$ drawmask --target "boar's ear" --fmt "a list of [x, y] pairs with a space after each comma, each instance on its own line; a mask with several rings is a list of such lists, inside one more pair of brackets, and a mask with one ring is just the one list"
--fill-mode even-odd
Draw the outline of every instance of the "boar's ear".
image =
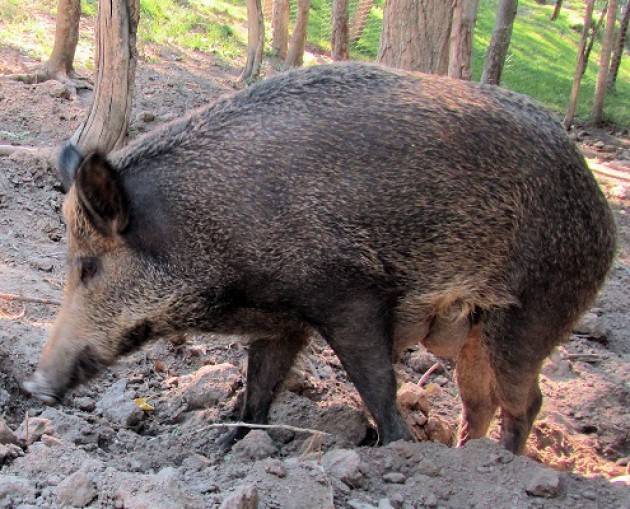
[[61, 150], [58, 158], [57, 165], [59, 176], [65, 191], [67, 192], [71, 186], [75, 178], [77, 170], [83, 161], [83, 156], [75, 145], [71, 143], [67, 143]]
[[128, 217], [127, 198], [121, 182], [117, 173], [102, 154], [92, 153], [87, 156], [77, 173], [75, 183], [78, 199], [95, 228], [104, 235], [111, 236], [122, 232], [128, 224]]

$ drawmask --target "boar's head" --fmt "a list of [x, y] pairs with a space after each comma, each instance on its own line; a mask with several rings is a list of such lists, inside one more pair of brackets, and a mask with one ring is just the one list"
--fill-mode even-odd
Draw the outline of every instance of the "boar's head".
[[127, 242], [126, 234], [130, 220], [130, 206], [121, 176], [101, 154], [93, 153], [84, 157], [70, 144], [63, 149], [59, 162], [60, 177], [67, 191], [63, 212], [68, 234], [68, 267], [62, 306], [41, 355], [36, 373], [22, 385], [33, 396], [50, 403], [56, 402], [71, 387], [89, 378], [118, 357], [139, 347], [150, 338], [171, 332], [176, 328], [177, 306], [186, 301], [179, 293], [173, 275]]

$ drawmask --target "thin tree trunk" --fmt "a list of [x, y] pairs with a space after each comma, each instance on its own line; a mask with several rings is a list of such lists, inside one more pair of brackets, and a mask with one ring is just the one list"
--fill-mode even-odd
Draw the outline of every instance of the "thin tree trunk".
[[611, 52], [614, 34], [614, 28], [616, 20], [617, 8], [617, 0], [609, 0], [606, 25], [606, 29], [604, 35], [600, 52], [599, 68], [596, 85], [592, 113], [592, 120], [595, 125], [601, 124], [603, 120], [603, 110], [606, 91], [606, 82], [609, 68]]
[[556, 0], [555, 2], [554, 9], [550, 18], [551, 21], [555, 21], [558, 17], [562, 6], [563, 0]]
[[388, 66], [411, 70], [444, 75], [448, 73], [449, 47], [451, 33], [453, 6], [453, 0], [387, 0], [384, 10], [383, 27], [379, 52], [378, 61]]
[[261, 3], [261, 0], [247, 0], [248, 36], [248, 43], [247, 58], [245, 66], [239, 78], [240, 81], [251, 81], [258, 77], [262, 63], [264, 44], [264, 21]]
[[630, 0], [624, 5], [624, 7], [618, 35], [617, 40], [616, 38], [614, 49], [607, 81], [607, 89], [610, 91], [614, 91], [617, 77], [621, 61], [625, 48], [626, 37], [630, 20]]
[[66, 84], [73, 88], [91, 88], [88, 82], [78, 77], [74, 70], [73, 63], [79, 36], [79, 26], [81, 10], [80, 0], [59, 0], [57, 11], [54, 43], [52, 52], [49, 60], [29, 73], [12, 75], [11, 78], [25, 83], [39, 83], [50, 80], [56, 80]]
[[283, 61], [286, 60], [288, 48], [288, 40], [289, 18], [290, 11], [289, 6], [289, 0], [273, 0], [272, 15], [272, 50], [273, 56]]
[[286, 67], [297, 67], [302, 66], [307, 34], [307, 28], [310, 5], [310, 0], [298, 0], [298, 9], [296, 21], [289, 48], [288, 54], [285, 63]]
[[571, 93], [565, 117], [563, 123], [566, 130], [569, 130], [573, 122], [577, 105], [582, 78], [586, 64], [586, 48], [589, 32], [593, 28], [592, 17], [595, 0], [586, 0], [586, 7], [583, 26], [577, 54], [577, 59], [576, 66]]
[[337, 61], [342, 60], [347, 60], [349, 56], [348, 7], [348, 0], [333, 0], [332, 25], [331, 46], [332, 50], [331, 53], [332, 59]]
[[472, 60], [473, 36], [477, 13], [479, 4], [479, 0], [454, 0], [453, 15], [450, 43], [449, 70], [448, 76], [466, 80], [470, 80], [472, 76]]
[[[596, 37], [601, 31], [602, 26], [607, 13], [608, 6], [608, 2], [605, 3], [597, 23], [593, 28], [587, 47], [585, 59], [586, 63], [588, 63]], [[586, 64], [582, 72], [584, 73], [586, 69]]]
[[369, 14], [374, 4], [374, 0], [359, 0], [356, 10], [350, 23], [349, 36], [350, 43], [354, 43], [360, 39], [366, 26]]
[[490, 45], [487, 52], [481, 81], [482, 83], [499, 85], [512, 34], [514, 20], [517, 14], [518, 0], [500, 0], [494, 29]]
[[123, 145], [126, 139], [132, 104], [137, 57], [136, 46], [136, 32], [139, 19], [139, 0], [100, 0], [99, 4], [96, 31], [96, 58], [97, 72], [94, 96], [88, 118], [73, 135], [73, 141], [85, 152], [97, 150], [107, 153]]

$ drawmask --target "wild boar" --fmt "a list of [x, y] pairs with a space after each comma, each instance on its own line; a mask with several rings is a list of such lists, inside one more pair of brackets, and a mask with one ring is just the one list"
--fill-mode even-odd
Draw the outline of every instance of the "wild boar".
[[[153, 338], [187, 330], [238, 333], [250, 337], [246, 395], [241, 418], [251, 423], [265, 423], [274, 394], [310, 335], [320, 334], [337, 354], [372, 415], [383, 443], [412, 437], [396, 406], [396, 382], [391, 357], [410, 344], [423, 341], [432, 352], [455, 359], [463, 409], [458, 444], [484, 435], [498, 407], [502, 415], [502, 444], [520, 453], [542, 402], [537, 378], [544, 358], [571, 333], [572, 325], [591, 304], [612, 263], [616, 235], [611, 210], [579, 152], [555, 119], [530, 100], [499, 88], [355, 63], [315, 67], [283, 73], [219, 101], [136, 141], [108, 159], [99, 153], [82, 154], [70, 145], [62, 151], [59, 170], [68, 192], [62, 209], [68, 229], [69, 266], [63, 304], [34, 375], [24, 387], [45, 402], [59, 399], [68, 389]], [[234, 441], [248, 431], [240, 428], [226, 438]]]

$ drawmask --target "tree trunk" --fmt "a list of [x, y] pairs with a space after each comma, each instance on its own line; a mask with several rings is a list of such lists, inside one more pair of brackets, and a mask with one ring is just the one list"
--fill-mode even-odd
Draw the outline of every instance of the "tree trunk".
[[136, 47], [136, 32], [139, 19], [139, 0], [100, 0], [96, 28], [96, 60], [97, 72], [94, 96], [88, 118], [75, 132], [72, 139], [85, 153], [96, 150], [106, 153], [123, 145], [126, 139], [132, 104], [137, 56]]
[[240, 81], [251, 81], [258, 77], [262, 63], [264, 44], [264, 21], [261, 3], [261, 0], [247, 0], [248, 36], [248, 43], [247, 58], [245, 66], [239, 78]]
[[586, 64], [586, 48], [589, 32], [592, 28], [592, 17], [595, 0], [586, 0], [586, 8], [584, 18], [583, 28], [578, 49], [576, 66], [571, 93], [569, 102], [563, 124], [566, 130], [569, 130], [573, 122], [577, 105], [582, 78]]
[[392, 67], [437, 74], [447, 74], [448, 70], [449, 50], [453, 8], [453, 0], [387, 0], [384, 9], [383, 27], [378, 58], [379, 62]]
[[556, 0], [555, 2], [554, 9], [550, 18], [551, 21], [555, 21], [558, 17], [562, 6], [563, 0]]
[[609, 68], [612, 45], [613, 41], [617, 10], [617, 0], [609, 0], [608, 5], [606, 28], [601, 45], [599, 67], [592, 111], [592, 120], [595, 125], [601, 124], [603, 120], [603, 110], [606, 91], [606, 82]]
[[298, 9], [296, 21], [290, 44], [287, 58], [285, 62], [286, 67], [298, 67], [302, 65], [307, 34], [307, 28], [310, 5], [310, 0], [298, 0]]
[[491, 41], [487, 52], [482, 75], [481, 83], [499, 85], [512, 34], [514, 20], [517, 14], [518, 0], [500, 0], [498, 8], [496, 21]]
[[272, 50], [273, 56], [283, 61], [287, 58], [288, 45], [289, 15], [290, 14], [289, 5], [289, 0], [273, 0], [272, 17]]
[[[586, 51], [585, 61], [587, 65], [590, 58], [590, 55], [596, 38], [599, 33], [601, 33], [601, 28], [605, 19], [608, 7], [608, 2], [605, 3], [600, 15], [597, 24], [593, 27]], [[586, 69], [586, 65], [585, 65], [582, 73], [584, 73]]]
[[453, 15], [450, 43], [450, 52], [448, 76], [466, 80], [470, 80], [472, 76], [472, 61], [473, 35], [479, 3], [479, 0], [454, 0]]
[[49, 60], [29, 73], [12, 75], [11, 78], [25, 83], [39, 83], [50, 80], [56, 80], [66, 84], [72, 88], [91, 88], [88, 82], [77, 76], [74, 70], [73, 63], [79, 35], [79, 26], [81, 10], [80, 0], [59, 0], [57, 10], [55, 34], [53, 49]]
[[614, 50], [607, 82], [607, 89], [610, 91], [614, 91], [617, 77], [621, 61], [625, 48], [626, 35], [628, 30], [628, 26], [630, 22], [630, 0], [624, 6], [618, 37], [615, 42]]
[[350, 42], [353, 43], [360, 39], [366, 26], [369, 14], [374, 4], [374, 0], [359, 0], [356, 11], [350, 24], [349, 37]]
[[332, 50], [331, 53], [332, 59], [337, 61], [342, 60], [347, 60], [349, 56], [348, 7], [348, 0], [333, 0], [332, 26], [331, 45]]

